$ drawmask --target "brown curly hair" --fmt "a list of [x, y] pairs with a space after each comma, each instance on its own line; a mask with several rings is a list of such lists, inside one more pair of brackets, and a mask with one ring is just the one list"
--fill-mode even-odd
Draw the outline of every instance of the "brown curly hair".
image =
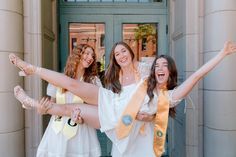
[[[65, 68], [64, 69], [64, 74], [69, 77], [73, 79], [77, 79], [78, 75], [77, 71], [79, 63], [80, 63], [81, 57], [85, 52], [86, 49], [88, 48], [92, 49], [93, 53], [93, 58], [94, 60], [92, 64], [87, 68], [85, 68], [85, 71], [83, 77], [83, 81], [85, 82], [92, 83], [92, 80], [98, 75], [97, 71], [96, 58], [96, 54], [93, 48], [87, 44], [81, 44], [74, 48], [72, 52], [69, 56], [68, 56]], [[68, 90], [64, 89], [61, 91], [65, 92]]]
[[[162, 58], [166, 59], [168, 63], [169, 77], [167, 83], [167, 89], [170, 90], [174, 89], [177, 85], [177, 75], [178, 77], [176, 65], [174, 61], [171, 56], [165, 55], [161, 55], [157, 57], [156, 57], [151, 67], [151, 71], [147, 81], [148, 82], [147, 93], [150, 99], [149, 102], [153, 99], [154, 95], [154, 93], [153, 92], [156, 86], [157, 82], [155, 76], [155, 68], [156, 60], [160, 58]], [[176, 114], [176, 110], [175, 107], [169, 109], [169, 115], [174, 118]]]
[[114, 44], [111, 50], [109, 64], [107, 70], [105, 74], [104, 80], [105, 88], [112, 90], [115, 93], [120, 93], [122, 88], [119, 80], [119, 76], [121, 68], [119, 64], [117, 62], [115, 58], [114, 52], [116, 47], [119, 45], [123, 45], [129, 52], [132, 58], [132, 62], [134, 59], [134, 53], [128, 44], [122, 41], [121, 41]]

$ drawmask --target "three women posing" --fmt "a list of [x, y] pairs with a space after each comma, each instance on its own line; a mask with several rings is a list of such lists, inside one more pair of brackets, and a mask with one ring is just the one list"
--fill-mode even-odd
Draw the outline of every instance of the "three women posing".
[[[147, 156], [152, 157], [161, 155], [162, 149], [154, 152], [156, 145], [155, 140], [156, 136], [160, 137], [165, 137], [165, 129], [163, 131], [160, 128], [154, 135], [154, 129], [157, 127], [151, 122], [145, 122], [133, 120], [132, 108], [130, 112], [129, 102], [132, 101], [132, 97], [143, 87], [141, 94], [144, 95], [142, 100], [140, 100], [141, 104], [135, 102], [133, 107], [138, 108], [139, 112], [143, 112], [151, 114], [156, 114], [156, 119], [158, 125], [162, 117], [163, 114], [166, 118], [166, 108], [164, 115], [159, 109], [168, 104], [168, 108], [176, 106], [192, 89], [197, 82], [211, 70], [226, 56], [236, 51], [236, 45], [229, 42], [226, 42], [223, 49], [218, 54], [199, 69], [188, 78], [181, 85], [177, 86], [177, 71], [174, 61], [169, 57], [164, 55], [156, 58], [152, 65], [150, 74], [146, 81], [141, 78], [138, 71], [139, 67], [138, 63], [134, 61], [134, 54], [127, 44], [120, 42], [113, 46], [110, 57], [110, 62], [106, 73], [105, 80], [106, 88], [100, 87], [80, 81], [76, 81], [59, 73], [31, 65], [21, 60], [12, 54], [9, 56], [11, 61], [28, 75], [34, 74], [56, 86], [64, 88], [70, 91], [81, 98], [86, 102], [92, 105], [98, 105], [98, 112], [101, 128], [113, 142], [113, 146], [112, 155], [115, 157], [126, 156], [131, 157], [135, 156], [140, 157]], [[132, 126], [128, 133], [120, 138], [120, 124], [124, 126]], [[80, 106], [81, 114], [79, 115], [86, 119], [86, 115], [89, 115], [88, 111], [85, 106]], [[52, 105], [54, 106], [47, 111], [58, 110], [58, 105]], [[136, 107], [136, 103], [141, 106], [140, 107]], [[167, 121], [163, 123], [165, 128]]]

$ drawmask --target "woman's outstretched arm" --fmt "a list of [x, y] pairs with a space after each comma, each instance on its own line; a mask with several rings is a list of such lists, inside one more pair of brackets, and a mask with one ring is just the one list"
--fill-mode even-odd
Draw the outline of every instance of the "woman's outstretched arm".
[[172, 96], [172, 99], [175, 100], [179, 100], [185, 97], [192, 89], [197, 83], [200, 79], [201, 79], [210, 71], [228, 55], [232, 54], [232, 53], [236, 52], [236, 44], [234, 44], [230, 42], [226, 42], [224, 45], [224, 48], [214, 57], [205, 64], [199, 69], [195, 72], [188, 78], [179, 86], [176, 88]]

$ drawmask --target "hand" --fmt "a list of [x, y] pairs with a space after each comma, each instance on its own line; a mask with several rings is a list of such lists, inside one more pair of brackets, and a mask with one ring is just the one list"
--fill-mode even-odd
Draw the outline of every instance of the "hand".
[[226, 43], [225, 41], [224, 48], [222, 50], [225, 55], [228, 55], [233, 53], [236, 52], [236, 44], [229, 41], [227, 41]]
[[43, 97], [40, 101], [38, 107], [37, 108], [37, 112], [42, 115], [45, 114], [47, 114], [47, 111], [52, 108], [53, 104], [54, 103], [50, 100], [49, 99], [48, 97]]
[[136, 117], [136, 120], [147, 122], [152, 122], [154, 120], [155, 116], [156, 115], [151, 115], [147, 113], [143, 113], [139, 112]]

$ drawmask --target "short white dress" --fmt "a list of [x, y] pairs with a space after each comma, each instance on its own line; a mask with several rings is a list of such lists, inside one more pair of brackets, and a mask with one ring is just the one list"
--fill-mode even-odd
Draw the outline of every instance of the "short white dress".
[[[95, 129], [91, 127], [86, 124], [76, 124], [79, 125], [75, 136], [68, 140], [61, 131], [57, 134], [56, 134], [52, 127], [54, 118], [54, 116], [52, 116], [40, 143], [37, 152], [37, 157], [99, 157], [101, 154], [101, 150], [99, 142], [97, 136], [96, 129]], [[47, 94], [50, 96], [55, 98], [56, 94], [57, 88], [51, 85], [49, 85], [47, 90]], [[73, 99], [73, 94], [69, 92], [66, 92], [66, 103], [71, 103]], [[97, 77], [93, 82], [95, 84], [99, 86], [102, 86], [100, 81]], [[63, 122], [64, 124], [69, 121], [68, 120], [69, 117], [62, 117]]]
[[[114, 93], [111, 91], [101, 87], [99, 89], [99, 100], [98, 104], [99, 118], [101, 126], [101, 131], [106, 133], [109, 139], [113, 142], [112, 151], [112, 156], [115, 157], [155, 157], [153, 146], [154, 124], [151, 122], [144, 122], [135, 120], [133, 127], [130, 133], [126, 138], [119, 140], [116, 136], [115, 132], [115, 128], [118, 123], [119, 118], [121, 117], [124, 110], [128, 102], [136, 90], [139, 85], [144, 81], [142, 79], [139, 83], [126, 86], [122, 87], [122, 92], [119, 94]], [[147, 94], [145, 98], [140, 110], [141, 112], [145, 112], [151, 114], [156, 114], [157, 108], [158, 97], [155, 93], [153, 100], [148, 104], [149, 98]], [[171, 96], [173, 91], [171, 90], [167, 92], [169, 93], [170, 107], [173, 107], [177, 105], [179, 101], [172, 101]], [[144, 134], [140, 134], [140, 128], [144, 125], [145, 130]]]

